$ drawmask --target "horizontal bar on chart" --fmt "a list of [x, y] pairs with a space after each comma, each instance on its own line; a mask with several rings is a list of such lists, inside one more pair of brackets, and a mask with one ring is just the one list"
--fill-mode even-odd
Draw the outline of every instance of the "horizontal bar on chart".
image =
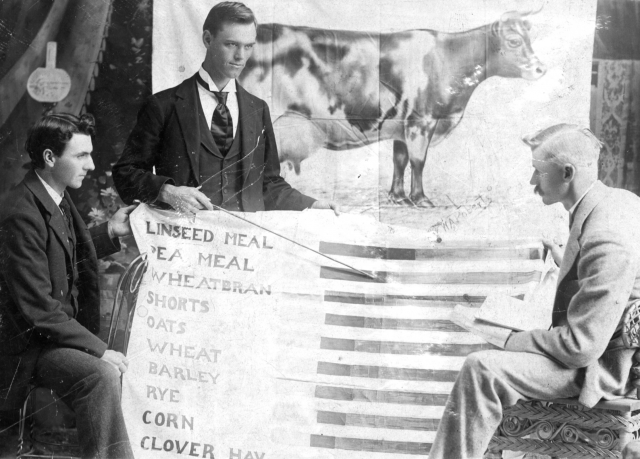
[[375, 329], [404, 330], [436, 331], [457, 332], [466, 332], [466, 330], [459, 326], [448, 320], [409, 319], [380, 318], [331, 314], [325, 314], [325, 324], [328, 325], [349, 327]]
[[416, 284], [436, 284], [495, 285], [505, 284], [512, 285], [539, 281], [541, 277], [541, 271], [513, 272], [413, 272], [362, 271], [372, 274], [375, 278], [368, 277], [352, 269], [321, 266], [320, 278], [332, 280], [337, 280], [354, 282], [377, 283]]
[[422, 306], [433, 306], [433, 303], [444, 304], [450, 303], [452, 307], [459, 303], [469, 306], [482, 304], [487, 296], [451, 295], [427, 295], [423, 296], [403, 295], [383, 295], [363, 293], [336, 291], [325, 291], [323, 299], [326, 302], [334, 302], [350, 304], [357, 304], [381, 306], [403, 306], [407, 305]]
[[448, 394], [436, 394], [417, 392], [391, 391], [362, 389], [342, 387], [316, 385], [314, 397], [323, 399], [353, 401], [357, 401], [373, 403], [382, 403], [412, 405], [429, 406], [444, 406], [448, 398]]
[[359, 340], [321, 337], [320, 349], [372, 353], [391, 354], [417, 355], [426, 354], [433, 354], [443, 356], [465, 356], [475, 351], [496, 349], [496, 347], [488, 343], [478, 344], [452, 344], [444, 343], [440, 344], [430, 343], [421, 343]]
[[349, 365], [337, 363], [323, 362], [318, 362], [317, 374], [352, 377], [358, 377], [397, 380], [421, 381], [454, 382], [459, 371], [449, 370], [442, 370], [386, 367], [361, 365]]
[[323, 424], [330, 424], [342, 426], [348, 426], [374, 428], [381, 429], [416, 430], [421, 431], [436, 431], [439, 423], [439, 419], [388, 416], [333, 412], [325, 411], [319, 411], [317, 414], [317, 422]]
[[[453, 307], [457, 304], [462, 304], [469, 307], [479, 307], [486, 299], [486, 295], [475, 295], [473, 296], [465, 294], [457, 295], [387, 295], [339, 291], [325, 291], [323, 299], [326, 302], [333, 302], [349, 304], [359, 304], [377, 306], [404, 306], [409, 305], [430, 307], [436, 303], [441, 306], [445, 306], [449, 304]], [[520, 299], [524, 299], [524, 295], [520, 294], [513, 297]]]
[[310, 435], [310, 446], [312, 447], [349, 450], [354, 451], [363, 451], [383, 453], [397, 453], [415, 455], [425, 455], [429, 453], [431, 447], [431, 443], [404, 442], [399, 442], [380, 440], [334, 437], [318, 435]]
[[370, 258], [388, 260], [476, 260], [502, 259], [525, 260], [537, 260], [542, 259], [542, 248], [518, 247], [451, 247], [415, 249], [392, 248], [336, 243], [320, 241], [319, 251], [328, 255], [348, 256], [362, 258]]

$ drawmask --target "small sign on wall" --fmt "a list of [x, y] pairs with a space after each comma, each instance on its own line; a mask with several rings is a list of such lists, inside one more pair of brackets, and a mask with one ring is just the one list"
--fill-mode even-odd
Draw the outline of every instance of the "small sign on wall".
[[56, 68], [57, 42], [47, 42], [46, 67], [37, 68], [30, 76], [27, 82], [27, 89], [31, 97], [39, 102], [50, 103], [56, 103], [62, 100], [68, 95], [71, 85], [71, 80], [69, 74], [62, 69]]

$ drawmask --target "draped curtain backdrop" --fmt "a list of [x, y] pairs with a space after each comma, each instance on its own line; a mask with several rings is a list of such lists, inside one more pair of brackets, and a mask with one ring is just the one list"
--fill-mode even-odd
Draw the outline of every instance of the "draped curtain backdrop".
[[594, 73], [592, 93], [592, 129], [603, 142], [603, 147], [600, 158], [599, 171], [600, 179], [609, 186], [627, 189], [637, 194], [640, 192], [640, 30], [637, 26], [640, 21], [640, 1], [599, 1], [598, 6], [598, 15], [594, 55]]
[[598, 72], [596, 92], [594, 101], [595, 109], [595, 123], [594, 130], [596, 134], [603, 142], [603, 149], [600, 157], [599, 172], [600, 178], [605, 184], [615, 187], [627, 189], [636, 193], [640, 190], [640, 150], [640, 60], [602, 60], [598, 63]]

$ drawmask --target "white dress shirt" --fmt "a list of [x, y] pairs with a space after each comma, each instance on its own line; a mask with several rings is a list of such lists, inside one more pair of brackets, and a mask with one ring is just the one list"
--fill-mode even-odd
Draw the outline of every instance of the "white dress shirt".
[[[224, 88], [220, 89], [213, 81], [205, 70], [201, 67], [199, 70], [199, 75], [209, 86], [212, 91], [224, 92], [228, 92], [226, 104], [232, 120], [233, 133], [234, 139], [237, 131], [239, 116], [239, 106], [237, 96], [236, 83], [235, 79], [230, 80]], [[218, 104], [218, 100], [215, 95], [206, 89], [198, 82], [198, 91], [201, 104], [207, 124], [210, 125], [213, 114], [215, 109]]]
[[59, 206], [63, 199], [64, 195], [60, 195], [45, 181], [42, 178], [36, 171], [36, 174], [44, 186], [46, 190], [51, 197], [53, 199], [57, 206]]
[[[45, 181], [42, 178], [36, 170], [36, 174], [48, 193], [54, 201], [58, 207], [64, 218], [64, 214], [59, 206], [65, 196], [59, 194]], [[116, 237], [113, 230], [111, 221], [109, 219], [108, 224], [108, 234], [111, 239], [113, 239]]]

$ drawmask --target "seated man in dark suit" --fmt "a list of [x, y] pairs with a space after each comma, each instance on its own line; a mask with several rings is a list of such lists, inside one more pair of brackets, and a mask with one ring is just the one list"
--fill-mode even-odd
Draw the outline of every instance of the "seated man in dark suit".
[[0, 388], [0, 410], [14, 409], [23, 401], [30, 382], [52, 389], [75, 410], [83, 458], [133, 458], [120, 405], [120, 376], [127, 370], [128, 360], [121, 353], [111, 350], [96, 334], [99, 330], [99, 295], [97, 259], [120, 250], [118, 237], [130, 234], [129, 214], [135, 206], [120, 209], [107, 223], [88, 229], [65, 191], [66, 187], [79, 188], [86, 174], [94, 169], [91, 137], [94, 133], [94, 121], [91, 115], [76, 116], [65, 114], [44, 116], [30, 129], [25, 147], [32, 161], [32, 168], [21, 183], [10, 192], [3, 206], [4, 215], [0, 225]]
[[325, 201], [318, 201], [295, 190], [280, 175], [280, 165], [274, 132], [267, 104], [244, 89], [236, 80], [250, 58], [257, 36], [255, 16], [249, 8], [238, 2], [220, 2], [211, 9], [204, 23], [202, 39], [206, 50], [204, 61], [198, 72], [177, 86], [152, 95], [139, 112], [137, 122], [125, 146], [123, 154], [113, 168], [113, 177], [118, 193], [127, 204], [137, 200], [147, 203], [164, 203], [189, 214], [218, 207], [231, 211], [251, 212], [269, 210], [333, 209], [338, 213], [336, 204]]
[[640, 198], [625, 190], [609, 188], [597, 180], [600, 143], [590, 131], [574, 125], [560, 124], [545, 129], [523, 139], [531, 148], [533, 173], [530, 183], [545, 205], [561, 204], [569, 213], [571, 229], [560, 267], [551, 328], [512, 333], [506, 341], [505, 349], [476, 352], [468, 356], [453, 387], [429, 455], [430, 459], [482, 458], [493, 434], [501, 421], [503, 408], [515, 404], [521, 399], [548, 399], [577, 397], [581, 404], [591, 407], [601, 400], [624, 396], [635, 391], [629, 378], [634, 350], [625, 348], [620, 334], [624, 312], [640, 295]]

